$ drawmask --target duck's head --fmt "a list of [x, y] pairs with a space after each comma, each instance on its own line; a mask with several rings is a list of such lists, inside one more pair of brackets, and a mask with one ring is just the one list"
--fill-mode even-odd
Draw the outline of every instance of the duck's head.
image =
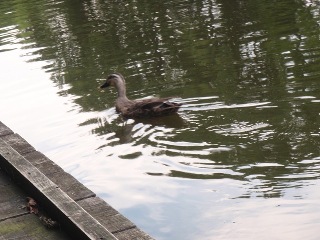
[[114, 86], [121, 83], [124, 84], [125, 84], [125, 81], [123, 76], [119, 73], [113, 73], [109, 75], [108, 76], [104, 84], [99, 87], [102, 89], [110, 86]]

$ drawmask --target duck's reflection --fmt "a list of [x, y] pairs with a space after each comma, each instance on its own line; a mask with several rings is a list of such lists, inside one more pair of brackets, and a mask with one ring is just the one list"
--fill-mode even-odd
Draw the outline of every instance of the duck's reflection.
[[178, 129], [183, 127], [186, 125], [186, 121], [178, 114], [172, 114], [166, 116], [150, 118], [144, 118], [136, 119], [135, 122], [136, 123], [151, 124], [149, 125], [156, 126], [161, 126], [169, 128], [174, 128]]
[[126, 119], [124, 119], [120, 116], [116, 119], [111, 122], [107, 121], [102, 118], [97, 119], [98, 126], [91, 133], [101, 136], [107, 136], [113, 133], [111, 138], [115, 138], [119, 139], [118, 144], [122, 144], [129, 143], [133, 141], [137, 138], [137, 129], [140, 129], [146, 131], [146, 129], [150, 129], [158, 127], [162, 127], [166, 129], [179, 129], [185, 127], [187, 123], [178, 113], [160, 117], [150, 118]]
[[[121, 144], [128, 143], [133, 141], [133, 136], [135, 132], [134, 129], [136, 129], [138, 125], [141, 125], [141, 124], [145, 127], [151, 128], [160, 126], [166, 128], [170, 129], [174, 128], [177, 129], [181, 128], [186, 125], [186, 123], [184, 119], [178, 114], [173, 114], [171, 115], [153, 118], [143, 118], [132, 120], [133, 119], [125, 120], [122, 126], [115, 131], [115, 136], [120, 139], [119, 140], [120, 145]], [[140, 129], [144, 127], [140, 126]]]

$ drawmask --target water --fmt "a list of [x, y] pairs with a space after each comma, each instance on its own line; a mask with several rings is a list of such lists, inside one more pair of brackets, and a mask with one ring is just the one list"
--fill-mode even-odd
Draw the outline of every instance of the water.
[[[14, 130], [156, 239], [319, 239], [320, 155], [319, 151], [320, 57], [320, 1], [294, 0], [266, 1], [136, 1], [124, 2], [112, 1], [15, 1], [0, 2], [0, 119]], [[120, 72], [126, 77], [128, 97], [139, 98], [157, 95], [164, 96], [178, 96], [183, 105], [178, 115], [155, 119], [124, 122], [114, 110], [115, 90], [97, 91], [103, 77], [114, 71]]]

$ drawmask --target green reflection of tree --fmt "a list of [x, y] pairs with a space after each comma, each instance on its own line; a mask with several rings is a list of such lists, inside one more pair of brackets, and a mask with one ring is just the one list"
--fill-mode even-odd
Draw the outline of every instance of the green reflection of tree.
[[[75, 101], [82, 107], [83, 111], [103, 110], [105, 101], [113, 101], [107, 96], [104, 100], [96, 89], [99, 84], [96, 80], [102, 73], [117, 70], [130, 77], [129, 87], [134, 97], [161, 91], [179, 93], [186, 98], [195, 96], [218, 95], [220, 101], [227, 105], [236, 103], [257, 102], [270, 102], [278, 108], [253, 111], [251, 115], [246, 111], [220, 111], [226, 118], [214, 116], [209, 112], [201, 112], [203, 120], [213, 117], [203, 125], [203, 133], [212, 124], [230, 124], [236, 122], [261, 122], [261, 112], [266, 115], [273, 138], [265, 140], [249, 138], [244, 140], [233, 137], [226, 137], [221, 140], [227, 140], [235, 146], [250, 142], [251, 155], [245, 150], [237, 149], [234, 155], [226, 158], [224, 164], [247, 164], [255, 161], [268, 162], [279, 162], [285, 166], [306, 156], [315, 157], [319, 155], [319, 141], [316, 137], [319, 130], [319, 116], [314, 103], [307, 104], [294, 98], [304, 93], [319, 97], [318, 82], [319, 70], [319, 35], [317, 7], [306, 7], [303, 1], [282, 0], [278, 1], [235, 0], [135, 1], [73, 1], [42, 0], [34, 1], [16, 0], [6, 4], [6, 8], [15, 12], [15, 19], [6, 19], [5, 24], [17, 24], [20, 29], [20, 37], [26, 48], [33, 49], [34, 61], [48, 61], [46, 69], [52, 73], [52, 80], [62, 87], [66, 84], [72, 88], [60, 93], [80, 96]], [[267, 170], [269, 179], [294, 170], [271, 168]], [[254, 173], [249, 169], [241, 171], [249, 175]]]

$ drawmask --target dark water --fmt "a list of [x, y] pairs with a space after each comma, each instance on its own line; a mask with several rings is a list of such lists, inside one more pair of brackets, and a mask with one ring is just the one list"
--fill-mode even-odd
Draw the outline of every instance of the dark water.
[[[34, 1], [17, 0], [0, 2], [0, 119], [30, 141], [39, 149], [120, 211], [144, 230], [158, 239], [319, 239], [320, 155], [319, 151], [320, 117], [320, 2], [315, 0], [207, 1], [63, 1]], [[113, 71], [121, 72], [126, 77], [128, 98], [139, 98], [156, 95], [164, 96], [178, 96], [183, 105], [178, 115], [148, 120], [123, 122], [112, 106], [116, 95], [113, 89], [103, 93], [97, 90], [102, 78]]]

